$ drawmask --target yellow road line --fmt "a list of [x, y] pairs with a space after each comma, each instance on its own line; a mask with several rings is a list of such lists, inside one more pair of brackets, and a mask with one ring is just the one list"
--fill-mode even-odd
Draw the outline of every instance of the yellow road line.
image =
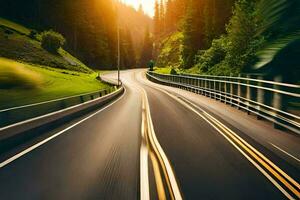
[[[172, 200], [182, 200], [182, 198], [173, 170], [169, 161], [158, 141], [155, 134], [149, 106], [148, 99], [146, 91], [142, 88], [139, 89], [142, 91], [143, 105], [143, 109], [145, 109], [146, 118], [147, 124], [147, 135], [149, 143], [149, 145], [153, 151], [153, 152], [158, 160], [165, 176], [166, 181], [169, 191]], [[158, 177], [159, 177], [160, 172], [156, 171], [153, 172], [157, 175], [156, 182], [158, 188], [159, 196], [163, 199], [165, 195], [164, 189], [161, 188], [162, 185], [159, 183], [161, 182]], [[154, 166], [153, 170], [159, 170], [156, 165], [154, 160], [154, 163], [152, 162]]]
[[[259, 152], [253, 147], [248, 143], [238, 136], [232, 131], [225, 126], [220, 122], [215, 120], [216, 119], [212, 119], [210, 120], [214, 120], [216, 124], [219, 124], [223, 130], [224, 131], [234, 140], [241, 146], [252, 156], [266, 168], [278, 179], [288, 188], [298, 197], [300, 198], [300, 194], [295, 187], [297, 187], [299, 190], [299, 184], [293, 179], [272, 162]], [[287, 183], [286, 179], [296, 186], [292, 186], [288, 181]]]
[[152, 163], [154, 173], [156, 184], [157, 191], [158, 195], [158, 199], [161, 200], [166, 200], [167, 198], [166, 199], [166, 194], [164, 188], [162, 177], [160, 171], [159, 164], [156, 158], [154, 153], [152, 152], [150, 152], [150, 156]]
[[[266, 168], [266, 170], [274, 176], [284, 185], [295, 195], [300, 199], [299, 188], [299, 184], [282, 170], [257, 150], [240, 137], [235, 133], [223, 124], [199, 107], [191, 102], [189, 103], [200, 109], [204, 114], [204, 115], [200, 113], [192, 107], [185, 102], [179, 99], [173, 95], [159, 88], [155, 87], [157, 89], [163, 92], [171, 97], [183, 105], [191, 110], [199, 116], [205, 120], [211, 125], [228, 140], [232, 144], [237, 148], [237, 144], [251, 155], [256, 161]], [[295, 199], [291, 195], [276, 182], [271, 176], [267, 176], [264, 170], [256, 164], [250, 160], [253, 160], [247, 155], [247, 159], [253, 164], [281, 191], [284, 195], [290, 199]], [[230, 138], [223, 134], [225, 132]], [[240, 148], [237, 149], [242, 153]], [[243, 153], [244, 157], [247, 154]], [[290, 185], [291, 182], [294, 186]], [[233, 142], [233, 139], [236, 143]]]
[[145, 109], [143, 104], [142, 113], [142, 125], [141, 123], [142, 142], [140, 152], [140, 199], [143, 200], [150, 200], [149, 183], [148, 164], [148, 153], [147, 138], [146, 139], [147, 136], [145, 124], [146, 122], [145, 113]]

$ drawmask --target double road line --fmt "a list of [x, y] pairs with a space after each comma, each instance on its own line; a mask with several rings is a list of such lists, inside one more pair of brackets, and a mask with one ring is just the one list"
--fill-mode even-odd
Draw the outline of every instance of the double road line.
[[147, 95], [144, 89], [140, 87], [142, 94], [142, 133], [141, 158], [140, 160], [141, 164], [141, 171], [140, 176], [141, 180], [140, 189], [141, 193], [140, 196], [142, 200], [146, 200], [150, 199], [149, 189], [148, 162], [149, 156], [151, 161], [153, 169], [155, 179], [157, 194], [159, 200], [164, 200], [168, 199], [177, 200], [181, 200], [183, 199], [173, 170], [169, 161], [161, 146], [158, 141], [154, 131]]

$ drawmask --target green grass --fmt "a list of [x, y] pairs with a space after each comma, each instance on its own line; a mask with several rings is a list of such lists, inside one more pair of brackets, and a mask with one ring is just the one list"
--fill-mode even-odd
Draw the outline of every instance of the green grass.
[[37, 65], [26, 64], [3, 58], [0, 58], [0, 92], [1, 96], [0, 101], [0, 109], [40, 102], [59, 98], [82, 94], [85, 93], [97, 91], [103, 89], [108, 88], [109, 86], [97, 80], [97, 73], [90, 73], [90, 74], [72, 71]]
[[0, 19], [0, 25], [16, 31], [22, 34], [29, 35], [31, 31], [31, 29], [29, 29], [21, 25], [5, 19], [1, 18]]
[[172, 68], [170, 67], [161, 68], [155, 67], [154, 70], [155, 72], [163, 74], [170, 74]]

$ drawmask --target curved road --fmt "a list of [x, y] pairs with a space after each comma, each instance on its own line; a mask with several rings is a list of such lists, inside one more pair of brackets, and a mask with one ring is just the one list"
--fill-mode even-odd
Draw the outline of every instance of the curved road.
[[[0, 199], [129, 199], [196, 199], [212, 200], [223, 199], [263, 199], [299, 199], [300, 163], [300, 141], [299, 136], [273, 129], [270, 123], [256, 120], [255, 116], [250, 116], [229, 106], [211, 99], [178, 89], [159, 85], [150, 82], [146, 79], [144, 70], [131, 70], [122, 72], [122, 80], [126, 88], [124, 95], [114, 102], [101, 109], [75, 120], [61, 127], [51, 130], [32, 141], [0, 154]], [[116, 74], [108, 74], [105, 78], [114, 78]]]

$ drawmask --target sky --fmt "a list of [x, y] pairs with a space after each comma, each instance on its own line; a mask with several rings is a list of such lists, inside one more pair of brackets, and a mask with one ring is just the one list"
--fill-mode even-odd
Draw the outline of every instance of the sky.
[[125, 3], [129, 5], [131, 5], [135, 7], [137, 9], [138, 9], [140, 4], [142, 4], [144, 12], [152, 17], [154, 16], [154, 6], [155, 0], [121, 0]]

